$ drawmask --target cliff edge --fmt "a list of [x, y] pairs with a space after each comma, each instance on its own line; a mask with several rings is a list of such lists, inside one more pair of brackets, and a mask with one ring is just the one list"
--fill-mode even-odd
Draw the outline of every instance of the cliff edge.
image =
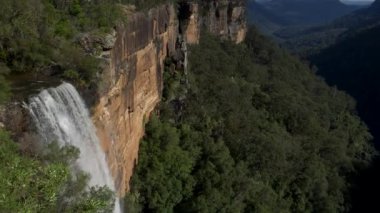
[[238, 43], [244, 40], [246, 32], [245, 12], [244, 1], [234, 1], [209, 1], [204, 3], [184, 2], [177, 5], [167, 4], [152, 9], [145, 13], [139, 12], [129, 12], [128, 23], [124, 26], [119, 26], [116, 30], [114, 42], [104, 54], [109, 56], [109, 62], [102, 74], [102, 89], [100, 97], [93, 107], [93, 114], [92, 118], [104, 150], [118, 190], [121, 197], [129, 188], [129, 181], [132, 175], [134, 167], [138, 160], [139, 143], [144, 134], [144, 125], [160, 100], [163, 82], [162, 75], [165, 59], [178, 53], [182, 42], [193, 44], [198, 43], [202, 28], [224, 39], [230, 39]]

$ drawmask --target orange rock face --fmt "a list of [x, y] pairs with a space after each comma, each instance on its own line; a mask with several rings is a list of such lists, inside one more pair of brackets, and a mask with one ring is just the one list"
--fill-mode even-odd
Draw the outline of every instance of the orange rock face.
[[[209, 32], [220, 37], [225, 39], [229, 39], [237, 43], [241, 43], [245, 38], [247, 30], [245, 13], [246, 9], [243, 1], [234, 0], [236, 1], [221, 0], [208, 3], [188, 3], [189, 5], [190, 15], [187, 21], [187, 25], [184, 34], [185, 41], [190, 44], [196, 44], [199, 42], [201, 29], [204, 28]], [[205, 11], [206, 7], [208, 9]]]
[[191, 4], [190, 5], [190, 10], [191, 14], [188, 20], [188, 23], [184, 33], [184, 37], [185, 41], [189, 44], [198, 44], [200, 37], [200, 29], [201, 31], [200, 24], [199, 9], [199, 5], [195, 3]]
[[128, 17], [128, 25], [124, 28], [117, 29], [117, 38], [114, 47], [111, 51], [111, 59], [110, 66], [103, 73], [104, 82], [110, 85], [95, 107], [93, 113], [93, 120], [103, 147], [107, 155], [109, 165], [116, 182], [116, 186], [121, 196], [128, 190], [128, 184], [132, 174], [133, 168], [137, 161], [138, 154], [139, 142], [144, 133], [144, 123], [160, 100], [162, 83], [161, 79], [164, 59], [168, 56], [170, 52], [175, 50], [175, 43], [177, 35], [177, 29], [176, 12], [172, 6], [163, 6], [159, 8], [150, 10], [148, 14], [137, 13]]
[[[139, 143], [144, 134], [144, 125], [160, 100], [163, 82], [162, 77], [165, 58], [175, 53], [179, 27], [177, 9], [172, 5], [164, 5], [144, 13], [129, 13], [127, 26], [119, 27], [116, 31], [116, 40], [112, 48], [105, 53], [110, 59], [108, 67], [103, 71], [102, 80], [99, 84], [101, 92], [100, 98], [93, 108], [92, 118], [97, 130], [98, 135], [106, 154], [108, 163], [115, 180], [115, 184], [121, 197], [129, 190], [129, 182], [138, 158]], [[211, 9], [206, 18], [200, 17], [200, 5], [191, 3], [191, 13], [183, 37], [186, 42], [193, 44], [199, 43], [201, 27], [207, 25], [210, 32], [225, 38], [240, 42], [244, 39], [246, 30], [245, 22], [241, 21], [245, 9], [236, 9], [232, 11], [226, 7], [220, 9], [216, 7]]]
[[[102, 73], [102, 80], [98, 84], [100, 97], [92, 107], [92, 119], [97, 129], [97, 133], [107, 157], [107, 161], [113, 176], [120, 196], [124, 195], [129, 189], [129, 181], [138, 158], [139, 143], [144, 134], [144, 125], [160, 100], [163, 82], [162, 77], [165, 57], [175, 54], [179, 28], [178, 9], [172, 5], [164, 5], [144, 13], [136, 13], [126, 8], [128, 23], [124, 26], [119, 28], [102, 41], [104, 51], [100, 56], [110, 61]], [[239, 0], [222, 0], [206, 3], [211, 5], [206, 6], [202, 3], [190, 3], [190, 17], [188, 17], [187, 24], [183, 31], [183, 39], [188, 43], [195, 44], [199, 42], [202, 27], [210, 32], [223, 38], [230, 39], [238, 43], [244, 40], [246, 31], [245, 20], [245, 10]], [[29, 124], [30, 118], [20, 102], [0, 109], [0, 128], [7, 127], [22, 144], [30, 147], [37, 137]], [[82, 40], [82, 46], [90, 51], [94, 42], [89, 35]], [[84, 99], [93, 99], [88, 97]]]
[[[224, 0], [217, 3], [211, 3], [205, 17], [202, 17], [204, 27], [213, 34], [217, 35], [222, 38], [231, 40], [239, 43], [243, 41], [245, 37], [247, 30], [246, 25], [245, 10], [245, 6], [237, 1], [228, 1]], [[235, 2], [235, 5], [231, 3], [231, 2]]]

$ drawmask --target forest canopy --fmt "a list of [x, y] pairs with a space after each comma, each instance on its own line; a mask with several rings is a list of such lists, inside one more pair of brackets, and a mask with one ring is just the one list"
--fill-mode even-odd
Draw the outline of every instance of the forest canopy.
[[88, 187], [89, 175], [79, 171], [74, 171], [71, 167], [72, 163], [77, 159], [80, 153], [78, 149], [71, 146], [59, 147], [57, 143], [52, 143], [44, 148], [42, 152], [24, 152], [20, 149], [19, 144], [11, 140], [9, 133], [0, 129], [0, 162], [1, 166], [0, 175], [0, 212], [76, 212], [111, 212], [114, 207], [114, 194], [110, 189], [105, 186], [98, 186]]
[[0, 74], [3, 75], [7, 72], [12, 74], [19, 73], [37, 73], [41, 75], [45, 72], [53, 72], [73, 81], [80, 85], [88, 85], [94, 81], [95, 75], [99, 68], [100, 60], [84, 51], [79, 44], [78, 40], [85, 33], [95, 34], [101, 36], [111, 31], [117, 22], [124, 21], [121, 15], [121, 8], [115, 3], [119, 1], [98, 0], [94, 1], [78, 0], [71, 0], [67, 1], [61, 0], [2, 0], [0, 11]]
[[367, 166], [374, 154], [374, 150], [370, 142], [372, 138], [367, 128], [356, 114], [354, 100], [343, 92], [327, 86], [325, 82], [317, 77], [308, 67], [276, 46], [252, 29], [249, 33], [245, 44], [237, 45], [227, 41], [220, 41], [211, 35], [204, 35], [199, 44], [190, 48], [190, 67], [187, 73], [180, 69], [175, 69], [169, 59], [166, 64], [163, 98], [160, 108], [159, 117], [154, 116], [146, 127], [146, 135], [142, 141], [139, 156], [139, 162], [132, 180], [131, 191], [126, 199], [126, 209], [131, 212], [263, 212], [342, 212], [350, 209], [348, 192], [351, 178], [359, 171]]
[[[201, 38], [200, 44], [189, 48], [189, 70], [177, 69], [173, 59], [168, 59], [165, 64], [163, 97], [157, 115], [153, 116], [146, 126], [146, 134], [141, 143], [138, 164], [131, 182], [131, 190], [125, 199], [126, 212], [347, 212], [350, 207], [350, 198], [347, 192], [351, 189], [351, 181], [359, 171], [367, 167], [375, 153], [367, 127], [357, 116], [355, 101], [342, 91], [328, 86], [305, 65], [251, 29], [245, 42], [239, 45], [205, 34]], [[42, 73], [48, 70], [62, 78], [69, 79], [82, 86], [97, 85], [96, 74], [99, 70], [100, 60], [87, 52], [78, 43], [78, 38], [86, 32], [104, 37], [116, 23], [124, 21], [119, 4], [135, 3], [138, 9], [143, 10], [170, 0], [146, 0], [142, 1], [128, 0], [3, 0], [0, 10], [0, 103], [6, 100], [9, 95], [9, 87], [2, 75], [21, 73]], [[13, 142], [7, 132], [0, 130], [0, 212], [110, 212], [113, 206], [113, 193], [105, 187], [94, 187], [87, 190], [88, 175], [81, 173], [71, 173], [70, 164], [80, 154], [74, 147], [48, 147], [48, 154], [38, 155], [21, 152], [17, 143]]]

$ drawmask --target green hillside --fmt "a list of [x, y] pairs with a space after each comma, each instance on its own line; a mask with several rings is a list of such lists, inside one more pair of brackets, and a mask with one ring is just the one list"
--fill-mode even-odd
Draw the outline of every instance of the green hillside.
[[[349, 209], [349, 196], [350, 182], [358, 170], [366, 167], [370, 161], [374, 151], [369, 142], [371, 138], [366, 127], [356, 115], [354, 100], [335, 88], [331, 88], [318, 78], [303, 64], [261, 36], [256, 31], [251, 30], [245, 44], [237, 45], [227, 42], [221, 42], [210, 36], [204, 36], [199, 46], [191, 47], [190, 62], [191, 66], [188, 75], [167, 63], [164, 97], [164, 101], [161, 105], [159, 118], [155, 117], [148, 123], [146, 135], [141, 144], [139, 163], [132, 181], [132, 189], [127, 198], [127, 210], [131, 212], [217, 212], [221, 210], [225, 212], [343, 212]], [[185, 85], [187, 75], [190, 86]]]

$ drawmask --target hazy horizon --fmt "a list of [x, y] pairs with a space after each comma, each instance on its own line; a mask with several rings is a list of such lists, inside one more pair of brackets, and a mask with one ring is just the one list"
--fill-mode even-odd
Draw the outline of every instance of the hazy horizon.
[[347, 4], [370, 4], [374, 2], [376, 0], [340, 0], [342, 3]]

